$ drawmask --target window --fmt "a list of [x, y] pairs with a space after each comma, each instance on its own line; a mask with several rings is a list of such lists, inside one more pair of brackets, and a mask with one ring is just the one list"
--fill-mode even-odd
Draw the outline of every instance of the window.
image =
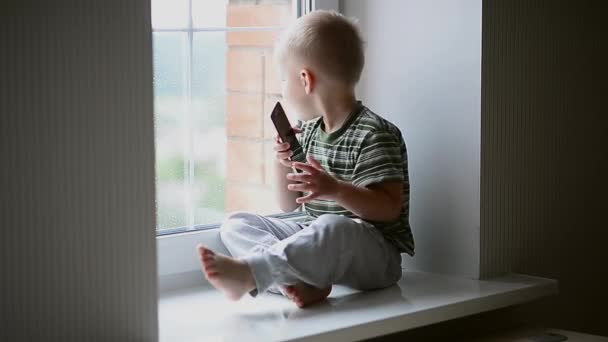
[[243, 210], [266, 214], [279, 213], [279, 208], [271, 192], [273, 126], [267, 114], [280, 96], [280, 85], [275, 69], [272, 53], [272, 47], [279, 30], [294, 18], [301, 5], [297, 0], [152, 0], [152, 16], [154, 59], [154, 101], [156, 157], [157, 228], [158, 234], [204, 228], [220, 222], [228, 212]]

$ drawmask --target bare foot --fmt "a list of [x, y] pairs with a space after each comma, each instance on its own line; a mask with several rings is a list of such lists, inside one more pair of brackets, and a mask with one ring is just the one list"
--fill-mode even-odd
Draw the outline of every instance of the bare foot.
[[221, 290], [229, 299], [237, 301], [241, 297], [255, 288], [255, 281], [249, 267], [246, 262], [224, 255], [216, 253], [200, 244], [196, 246], [201, 262], [201, 267], [206, 278], [216, 289]]
[[295, 302], [298, 307], [302, 308], [322, 301], [326, 299], [330, 293], [332, 288], [331, 286], [322, 289], [314, 287], [310, 285], [303, 283], [299, 283], [295, 285], [289, 286], [285, 288], [288, 298]]

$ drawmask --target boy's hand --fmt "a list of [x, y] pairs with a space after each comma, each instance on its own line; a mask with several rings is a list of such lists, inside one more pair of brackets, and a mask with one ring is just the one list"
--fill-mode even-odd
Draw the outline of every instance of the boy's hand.
[[[278, 134], [274, 137], [275, 143], [273, 148], [275, 152], [275, 156], [278, 161], [283, 165], [287, 167], [292, 167], [293, 162], [290, 159], [293, 153], [290, 149], [290, 144], [285, 142], [285, 143], [281, 141], [281, 139]], [[298, 127], [294, 126], [293, 129], [296, 133], [300, 133], [303, 131]]]
[[339, 192], [341, 182], [327, 173], [322, 167], [319, 162], [309, 155], [307, 158], [308, 163], [295, 162], [291, 165], [304, 172], [300, 173], [291, 173], [287, 174], [286, 178], [293, 181], [302, 182], [299, 184], [288, 184], [288, 190], [300, 192], [307, 192], [307, 195], [296, 199], [296, 203], [306, 203], [316, 198], [323, 199], [335, 199], [335, 198]]

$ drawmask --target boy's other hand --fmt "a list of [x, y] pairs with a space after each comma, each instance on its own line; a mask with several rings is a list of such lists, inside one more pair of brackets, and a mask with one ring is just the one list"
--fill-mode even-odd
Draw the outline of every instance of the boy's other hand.
[[[287, 167], [292, 167], [293, 162], [290, 159], [293, 153], [290, 148], [290, 144], [282, 141], [278, 134], [274, 138], [275, 143], [273, 147], [275, 154], [275, 158], [283, 165]], [[296, 133], [300, 133], [303, 131], [298, 127], [294, 126], [293, 129]]]
[[322, 199], [334, 199], [339, 191], [341, 182], [326, 172], [320, 164], [319, 162], [309, 155], [307, 158], [308, 163], [293, 162], [292, 166], [304, 172], [301, 173], [290, 173], [286, 175], [287, 179], [294, 181], [300, 182], [300, 184], [288, 184], [288, 190], [308, 193], [307, 195], [297, 198], [295, 202], [302, 204], [317, 198]]

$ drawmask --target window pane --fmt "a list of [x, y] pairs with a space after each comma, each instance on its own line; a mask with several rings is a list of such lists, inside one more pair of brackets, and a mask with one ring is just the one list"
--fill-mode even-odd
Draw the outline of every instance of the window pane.
[[185, 65], [187, 48], [187, 33], [163, 33], [155, 32], [153, 36], [154, 58], [154, 97], [156, 154], [157, 226], [162, 229], [167, 228], [180, 227], [187, 224], [186, 201], [186, 168], [187, 162], [185, 153], [186, 137], [185, 117], [187, 100], [186, 91]]
[[154, 29], [179, 28], [185, 28], [189, 26], [188, 0], [152, 0], [151, 4], [152, 10], [152, 26]]
[[192, 0], [192, 8], [193, 26], [197, 28], [214, 27], [226, 27], [226, 11], [228, 3], [228, 0]]
[[192, 81], [192, 118], [193, 150], [192, 157], [194, 162], [193, 175], [193, 190], [194, 224], [207, 224], [220, 222], [223, 218], [225, 213], [226, 152], [225, 101], [226, 90], [225, 85], [226, 55], [225, 32], [195, 32], [193, 38]]
[[227, 40], [228, 44], [226, 55], [226, 206], [227, 212], [238, 211], [246, 211], [267, 214], [280, 212], [271, 188], [274, 163], [272, 148], [272, 138], [276, 132], [269, 118], [269, 113], [280, 96], [281, 86], [272, 57], [272, 42], [267, 40], [265, 32], [253, 32], [245, 39], [228, 34]]

